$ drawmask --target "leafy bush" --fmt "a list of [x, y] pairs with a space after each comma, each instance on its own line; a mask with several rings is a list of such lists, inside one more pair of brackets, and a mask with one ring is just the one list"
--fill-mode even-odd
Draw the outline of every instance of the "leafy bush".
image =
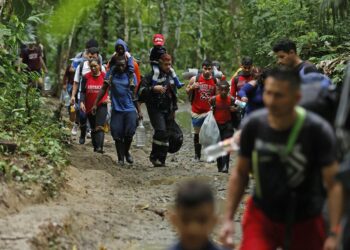
[[53, 112], [49, 110], [43, 98], [37, 90], [29, 85], [28, 83], [37, 79], [38, 75], [35, 73], [18, 72], [16, 63], [17, 47], [19, 39], [25, 37], [24, 25], [13, 15], [11, 24], [6, 25], [2, 24], [5, 31], [1, 33], [0, 40], [0, 110], [0, 140], [8, 141], [16, 143], [18, 147], [14, 155], [5, 152], [4, 148], [0, 149], [0, 175], [6, 180], [12, 180], [24, 182], [30, 182], [34, 181], [40, 183], [49, 194], [54, 194], [62, 180], [62, 168], [67, 163], [65, 159], [66, 154], [62, 143], [67, 139], [61, 124], [53, 117]]

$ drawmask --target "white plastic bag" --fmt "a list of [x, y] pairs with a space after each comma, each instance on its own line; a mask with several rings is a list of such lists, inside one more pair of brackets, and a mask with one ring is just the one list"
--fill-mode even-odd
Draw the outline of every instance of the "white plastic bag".
[[218, 127], [214, 116], [212, 111], [210, 111], [204, 121], [199, 134], [199, 141], [204, 147], [212, 145], [218, 143], [220, 140], [220, 132]]

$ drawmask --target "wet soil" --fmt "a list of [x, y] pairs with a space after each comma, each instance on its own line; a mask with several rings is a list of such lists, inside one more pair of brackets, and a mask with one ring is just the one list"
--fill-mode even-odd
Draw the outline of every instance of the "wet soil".
[[65, 249], [69, 250], [84, 249], [141, 249], [150, 250], [165, 249], [177, 238], [167, 219], [167, 212], [173, 201], [174, 191], [177, 184], [188, 178], [202, 178], [210, 183], [216, 192], [218, 203], [218, 214], [222, 213], [225, 198], [228, 175], [217, 172], [216, 164], [203, 162], [197, 163], [193, 161], [193, 147], [188, 110], [188, 106], [183, 106], [178, 115], [179, 122], [184, 129], [184, 145], [178, 153], [169, 156], [164, 168], [154, 168], [148, 160], [151, 144], [152, 131], [146, 117], [147, 137], [147, 145], [142, 148], [138, 148], [133, 144], [131, 152], [136, 162], [132, 165], [118, 166], [116, 162], [116, 153], [112, 139], [110, 135], [106, 135], [105, 154], [93, 153], [91, 142], [88, 138], [86, 145], [79, 145], [75, 143], [69, 148], [71, 165], [66, 170], [66, 184], [58, 198], [40, 204], [24, 206], [10, 214], [0, 213], [0, 249]]

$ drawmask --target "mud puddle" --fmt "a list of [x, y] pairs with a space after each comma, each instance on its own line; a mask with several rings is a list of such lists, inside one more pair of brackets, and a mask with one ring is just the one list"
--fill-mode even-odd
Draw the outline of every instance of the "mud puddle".
[[90, 139], [85, 145], [74, 144], [69, 150], [71, 165], [66, 171], [67, 184], [58, 199], [39, 205], [29, 206], [13, 215], [5, 216], [0, 218], [0, 249], [65, 249], [69, 250], [92, 249], [140, 249], [151, 250], [166, 249], [176, 238], [174, 231], [166, 218], [167, 212], [173, 201], [173, 192], [178, 183], [188, 178], [199, 177], [204, 179], [212, 185], [217, 194], [219, 214], [223, 212], [228, 175], [217, 173], [216, 163], [193, 163], [193, 144], [190, 129], [190, 116], [185, 111], [187, 107], [183, 107], [178, 114], [178, 121], [184, 129], [184, 144], [180, 152], [168, 156], [166, 168], [153, 168], [148, 158], [150, 152], [152, 133], [146, 116], [147, 140], [147, 146], [139, 149], [133, 144], [131, 152], [135, 160], [135, 164], [122, 167], [116, 165], [116, 153], [112, 139], [110, 135], [106, 136], [105, 151], [104, 155], [93, 153]]

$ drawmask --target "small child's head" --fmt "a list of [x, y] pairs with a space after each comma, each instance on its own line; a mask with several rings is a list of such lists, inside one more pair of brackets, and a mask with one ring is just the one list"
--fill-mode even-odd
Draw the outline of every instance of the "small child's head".
[[220, 81], [217, 86], [218, 93], [222, 98], [226, 98], [228, 96], [229, 90], [229, 83], [225, 80], [221, 81]]
[[181, 244], [185, 249], [202, 249], [208, 242], [210, 236], [215, 226], [217, 219], [215, 212], [214, 195], [209, 185], [199, 181], [192, 180], [184, 183], [179, 187], [176, 195], [174, 211], [171, 215], [171, 221], [177, 231], [180, 238]]
[[153, 37], [153, 45], [157, 47], [159, 47], [164, 46], [165, 42], [165, 39], [163, 35], [161, 34], [155, 34]]

